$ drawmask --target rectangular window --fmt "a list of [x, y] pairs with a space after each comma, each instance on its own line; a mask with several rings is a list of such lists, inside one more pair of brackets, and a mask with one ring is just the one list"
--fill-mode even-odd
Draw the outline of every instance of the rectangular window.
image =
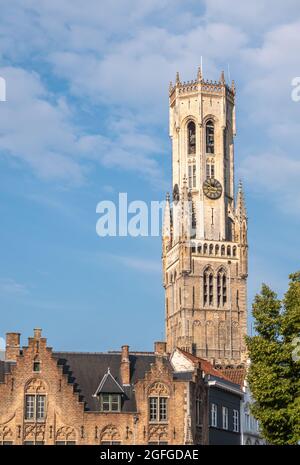
[[228, 408], [223, 406], [222, 409], [222, 426], [224, 430], [228, 430]]
[[150, 413], [150, 421], [156, 421], [158, 419], [157, 410], [157, 404], [158, 398], [152, 397], [149, 399]]
[[33, 395], [26, 395], [25, 402], [25, 419], [30, 420], [30, 419], [34, 419], [35, 413], [35, 396]]
[[119, 402], [120, 396], [118, 395], [112, 395], [111, 398], [111, 411], [118, 411], [120, 410], [119, 406]]
[[35, 361], [33, 364], [33, 371], [36, 372], [40, 372], [40, 363], [39, 361]]
[[159, 416], [160, 421], [166, 421], [167, 419], [167, 398], [165, 398], [161, 397], [160, 399], [159, 397]]
[[119, 412], [121, 409], [121, 398], [119, 394], [101, 394], [100, 399], [100, 410], [103, 412]]
[[211, 406], [211, 425], [212, 427], [216, 427], [218, 426], [217, 423], [217, 404], [212, 403]]
[[149, 420], [152, 421], [158, 421], [158, 422], [162, 421], [167, 421], [167, 398], [163, 397], [150, 397], [149, 400]]
[[44, 420], [45, 418], [46, 402], [46, 396], [44, 395], [26, 395], [25, 398], [25, 419], [28, 420]]
[[45, 396], [43, 395], [37, 395], [36, 398], [36, 416], [37, 420], [43, 420], [45, 417]]
[[188, 167], [188, 186], [191, 190], [191, 188], [196, 188], [196, 164], [189, 164]]
[[239, 432], [239, 411], [237, 410], [233, 410], [233, 431], [235, 432]]

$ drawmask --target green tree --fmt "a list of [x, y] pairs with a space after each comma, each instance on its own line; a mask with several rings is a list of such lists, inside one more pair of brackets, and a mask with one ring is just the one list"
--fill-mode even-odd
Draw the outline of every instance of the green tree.
[[277, 295], [266, 285], [262, 285], [261, 293], [255, 296], [252, 308], [254, 320], [255, 335], [245, 337], [251, 363], [247, 376], [250, 389], [254, 399], [252, 410], [253, 415], [259, 420], [262, 433], [265, 439], [272, 444], [296, 444], [300, 439], [300, 271], [289, 276], [290, 280], [288, 289], [282, 301], [278, 299]]

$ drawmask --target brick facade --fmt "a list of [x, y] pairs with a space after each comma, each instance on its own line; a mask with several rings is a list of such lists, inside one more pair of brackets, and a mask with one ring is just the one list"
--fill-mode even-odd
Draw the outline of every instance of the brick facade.
[[[176, 372], [171, 365], [163, 343], [155, 345], [158, 352], [148, 353], [130, 353], [128, 347], [124, 346], [121, 352], [99, 354], [61, 353], [53, 352], [39, 330], [34, 330], [34, 337], [28, 338], [28, 346], [21, 349], [18, 345], [20, 335], [7, 334], [6, 362], [0, 362], [0, 442], [17, 444], [32, 443], [54, 444], [59, 443], [94, 444], [115, 442], [123, 444], [144, 444], [161, 442], [171, 444], [179, 444], [208, 443], [207, 407], [207, 387], [204, 382], [201, 369], [196, 367], [188, 376]], [[103, 374], [109, 371], [108, 363], [112, 366], [115, 377], [128, 398], [123, 404], [120, 412], [100, 412], [98, 399], [94, 397], [98, 383]], [[45, 396], [45, 413], [42, 419], [25, 419], [25, 395], [34, 396]], [[149, 421], [149, 400], [151, 396], [167, 398], [167, 418], [163, 421]], [[196, 399], [201, 399], [201, 420], [196, 426]]]

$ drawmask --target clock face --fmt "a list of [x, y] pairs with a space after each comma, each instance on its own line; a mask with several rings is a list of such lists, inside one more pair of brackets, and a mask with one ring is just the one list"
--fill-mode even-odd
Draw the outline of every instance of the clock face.
[[203, 186], [203, 191], [205, 195], [209, 198], [214, 200], [219, 198], [221, 196], [222, 192], [222, 187], [221, 183], [217, 180], [213, 178], [208, 178], [204, 181]]

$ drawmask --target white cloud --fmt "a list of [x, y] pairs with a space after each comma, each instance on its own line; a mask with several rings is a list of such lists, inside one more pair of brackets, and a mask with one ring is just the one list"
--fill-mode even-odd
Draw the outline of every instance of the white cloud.
[[13, 279], [7, 278], [0, 278], [0, 293], [3, 294], [13, 294], [15, 295], [26, 294], [29, 292], [27, 287], [23, 284], [21, 284], [17, 282]]
[[127, 119], [124, 123], [120, 119], [114, 124], [117, 135], [110, 133], [110, 137], [99, 134], [85, 134], [81, 129], [73, 123], [74, 109], [69, 106], [65, 100], [49, 93], [36, 73], [31, 73], [19, 68], [6, 67], [0, 70], [1, 75], [5, 77], [8, 90], [6, 102], [0, 106], [0, 151], [5, 155], [26, 163], [32, 168], [37, 175], [45, 179], [59, 179], [72, 183], [78, 184], [83, 182], [88, 169], [87, 162], [96, 162], [108, 167], [115, 167], [127, 170], [133, 170], [157, 180], [161, 176], [157, 161], [152, 157], [153, 153], [159, 153], [160, 148], [155, 139], [144, 133]]

